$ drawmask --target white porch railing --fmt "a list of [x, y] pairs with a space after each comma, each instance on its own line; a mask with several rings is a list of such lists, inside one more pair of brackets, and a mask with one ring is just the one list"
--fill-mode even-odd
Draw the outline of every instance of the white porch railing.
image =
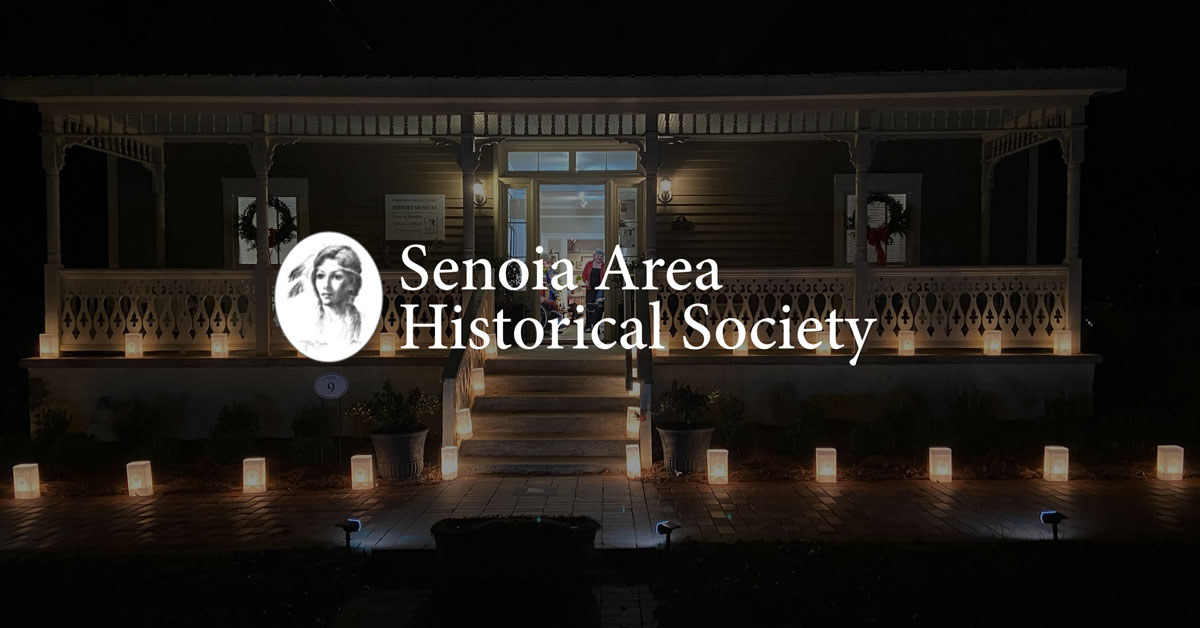
[[[671, 290], [662, 274], [655, 277], [662, 309], [659, 326], [664, 341], [673, 348], [682, 347], [685, 335], [698, 342], [698, 333], [685, 325], [684, 309], [695, 302], [708, 305], [708, 315], [701, 322], [714, 336], [719, 321], [733, 317], [748, 325], [763, 318], [791, 319], [793, 335], [803, 318], [825, 319], [833, 309], [842, 317], [856, 316], [879, 319], [867, 347], [896, 348], [899, 331], [917, 331], [917, 347], [980, 349], [984, 330], [1001, 330], [1004, 347], [1052, 348], [1052, 331], [1068, 328], [1068, 268], [1064, 266], [1018, 266], [1014, 267], [910, 267], [870, 268], [866, 274], [866, 303], [854, 307], [856, 276], [854, 268], [750, 269], [721, 270], [722, 291], [702, 291], [694, 286], [682, 291]], [[782, 325], [774, 325], [768, 335], [761, 329], [763, 340], [782, 340]]]
[[[123, 351], [125, 333], [142, 333], [145, 351], [209, 351], [211, 333], [229, 333], [230, 350], [247, 350], [255, 347], [254, 294], [254, 270], [167, 270], [63, 270], [59, 272], [60, 295], [59, 318], [60, 348], [64, 351]], [[383, 309], [380, 323], [365, 348], [378, 349], [378, 332], [385, 331], [397, 333], [398, 347], [407, 341], [402, 308], [403, 304], [416, 304], [417, 323], [433, 322], [433, 305], [444, 304], [448, 306], [444, 320], [444, 333], [448, 336], [454, 307], [461, 298], [461, 293], [442, 291], [432, 284], [415, 294], [402, 290], [400, 280], [403, 273], [383, 270]], [[291, 346], [273, 319], [271, 338], [272, 348], [291, 350]], [[427, 348], [433, 341], [432, 330], [416, 329], [414, 344]], [[416, 275], [406, 275], [411, 283], [415, 283]]]

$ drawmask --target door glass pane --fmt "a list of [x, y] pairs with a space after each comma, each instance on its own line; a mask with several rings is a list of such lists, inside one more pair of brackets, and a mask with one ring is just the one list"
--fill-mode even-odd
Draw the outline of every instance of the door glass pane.
[[602, 171], [606, 169], [606, 151], [578, 151], [576, 154], [576, 167], [577, 171]]
[[623, 187], [617, 189], [618, 213], [618, 243], [627, 262], [631, 264], [638, 260], [638, 187]]
[[[270, 245], [269, 259], [271, 264], [278, 264], [296, 244], [300, 237], [297, 198], [293, 196], [270, 197], [280, 206], [269, 205], [267, 210], [268, 228], [268, 241]], [[238, 249], [238, 264], [253, 265], [257, 263], [256, 242], [241, 237], [239, 225], [235, 224], [235, 237]], [[288, 242], [277, 242], [281, 222], [280, 209], [290, 215], [292, 227]], [[239, 196], [237, 200], [238, 213], [237, 218], [239, 222], [250, 206], [256, 203], [256, 196]], [[251, 221], [257, 228], [257, 212], [252, 212]]]
[[508, 236], [508, 256], [517, 258], [525, 259], [527, 254], [526, 247], [527, 211], [527, 190], [522, 188], [509, 188], [507, 192]]

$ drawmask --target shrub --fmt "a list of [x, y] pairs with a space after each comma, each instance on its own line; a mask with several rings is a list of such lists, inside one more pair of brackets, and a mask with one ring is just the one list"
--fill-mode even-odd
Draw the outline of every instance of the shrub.
[[1000, 445], [1000, 430], [991, 397], [977, 388], [969, 387], [952, 396], [949, 401], [949, 409], [946, 421], [953, 427], [956, 437], [954, 446], [961, 449], [965, 455], [970, 456], [984, 454]]
[[799, 455], [812, 452], [813, 448], [817, 446], [817, 442], [825, 437], [830, 421], [825, 405], [825, 398], [819, 395], [813, 395], [800, 400], [797, 406], [792, 424], [785, 429], [782, 441], [787, 452]]
[[737, 453], [744, 453], [750, 448], [752, 432], [751, 427], [745, 420], [745, 404], [737, 395], [730, 393], [713, 393], [717, 401], [718, 411], [714, 434], [714, 442], [722, 444], [732, 452]]
[[317, 465], [323, 467], [327, 458], [331, 458], [334, 447], [332, 422], [324, 406], [318, 403], [303, 405], [296, 413], [291, 424], [294, 437], [287, 447], [289, 455], [296, 464], [308, 466]]
[[222, 406], [212, 430], [207, 446], [209, 455], [220, 463], [227, 464], [243, 458], [253, 450], [255, 438], [259, 432], [259, 422], [257, 414], [246, 405], [241, 403], [233, 403]]
[[40, 445], [54, 446], [68, 432], [70, 421], [68, 414], [64, 410], [57, 408], [53, 408], [47, 405], [43, 405], [32, 412], [33, 423], [36, 429], [33, 440]]
[[669, 389], [663, 393], [653, 417], [663, 423], [680, 423], [689, 425], [703, 422], [707, 411], [718, 397], [717, 393], [707, 394], [698, 389], [694, 389], [687, 383], [682, 384], [673, 380]]
[[381, 391], [373, 393], [370, 400], [356, 403], [349, 409], [348, 416], [368, 430], [377, 434], [410, 434], [426, 428], [422, 420], [435, 414], [440, 408], [440, 399], [436, 396], [428, 394], [417, 388], [411, 389], [407, 395], [395, 390], [389, 379], [385, 380]]

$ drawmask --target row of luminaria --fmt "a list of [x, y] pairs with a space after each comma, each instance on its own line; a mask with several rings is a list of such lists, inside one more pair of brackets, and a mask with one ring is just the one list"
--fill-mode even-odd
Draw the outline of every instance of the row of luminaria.
[[[1157, 476], [1159, 480], [1178, 481], [1183, 479], [1184, 448], [1165, 444], [1157, 449]], [[15, 499], [33, 499], [41, 496], [38, 464], [19, 464], [13, 467], [14, 495]], [[151, 463], [147, 461], [137, 461], [126, 464], [127, 488], [129, 496], [141, 497], [153, 495], [154, 491]], [[1068, 481], [1069, 450], [1064, 446], [1046, 446], [1044, 452], [1043, 478], [1048, 481]], [[263, 493], [267, 491], [267, 470], [265, 457], [248, 458], [243, 461], [243, 492], [248, 494]], [[375, 488], [373, 455], [356, 455], [351, 457], [351, 489], [356, 490], [369, 490]], [[837, 453], [835, 448], [815, 448], [814, 480], [819, 483], [831, 483], [837, 481]], [[950, 482], [952, 478], [952, 466], [951, 449], [946, 447], [931, 447], [929, 451], [929, 478], [935, 482]], [[707, 453], [707, 473], [709, 485], [726, 485], [729, 480], [729, 462], [728, 449], [709, 449]], [[454, 446], [442, 447], [442, 480], [452, 480], [458, 478], [458, 448]], [[641, 478], [640, 449], [639, 444], [628, 444], [626, 448], [626, 472], [629, 479]]]

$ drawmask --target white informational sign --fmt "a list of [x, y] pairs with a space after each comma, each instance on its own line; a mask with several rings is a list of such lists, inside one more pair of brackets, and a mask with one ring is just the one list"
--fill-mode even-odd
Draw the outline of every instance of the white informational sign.
[[416, 241], [445, 241], [445, 196], [441, 194], [385, 194], [385, 224], [386, 239], [391, 240]]
[[337, 399], [342, 397], [348, 390], [348, 382], [345, 377], [337, 373], [325, 373], [316, 377], [314, 381], [314, 391], [320, 397], [326, 399]]

